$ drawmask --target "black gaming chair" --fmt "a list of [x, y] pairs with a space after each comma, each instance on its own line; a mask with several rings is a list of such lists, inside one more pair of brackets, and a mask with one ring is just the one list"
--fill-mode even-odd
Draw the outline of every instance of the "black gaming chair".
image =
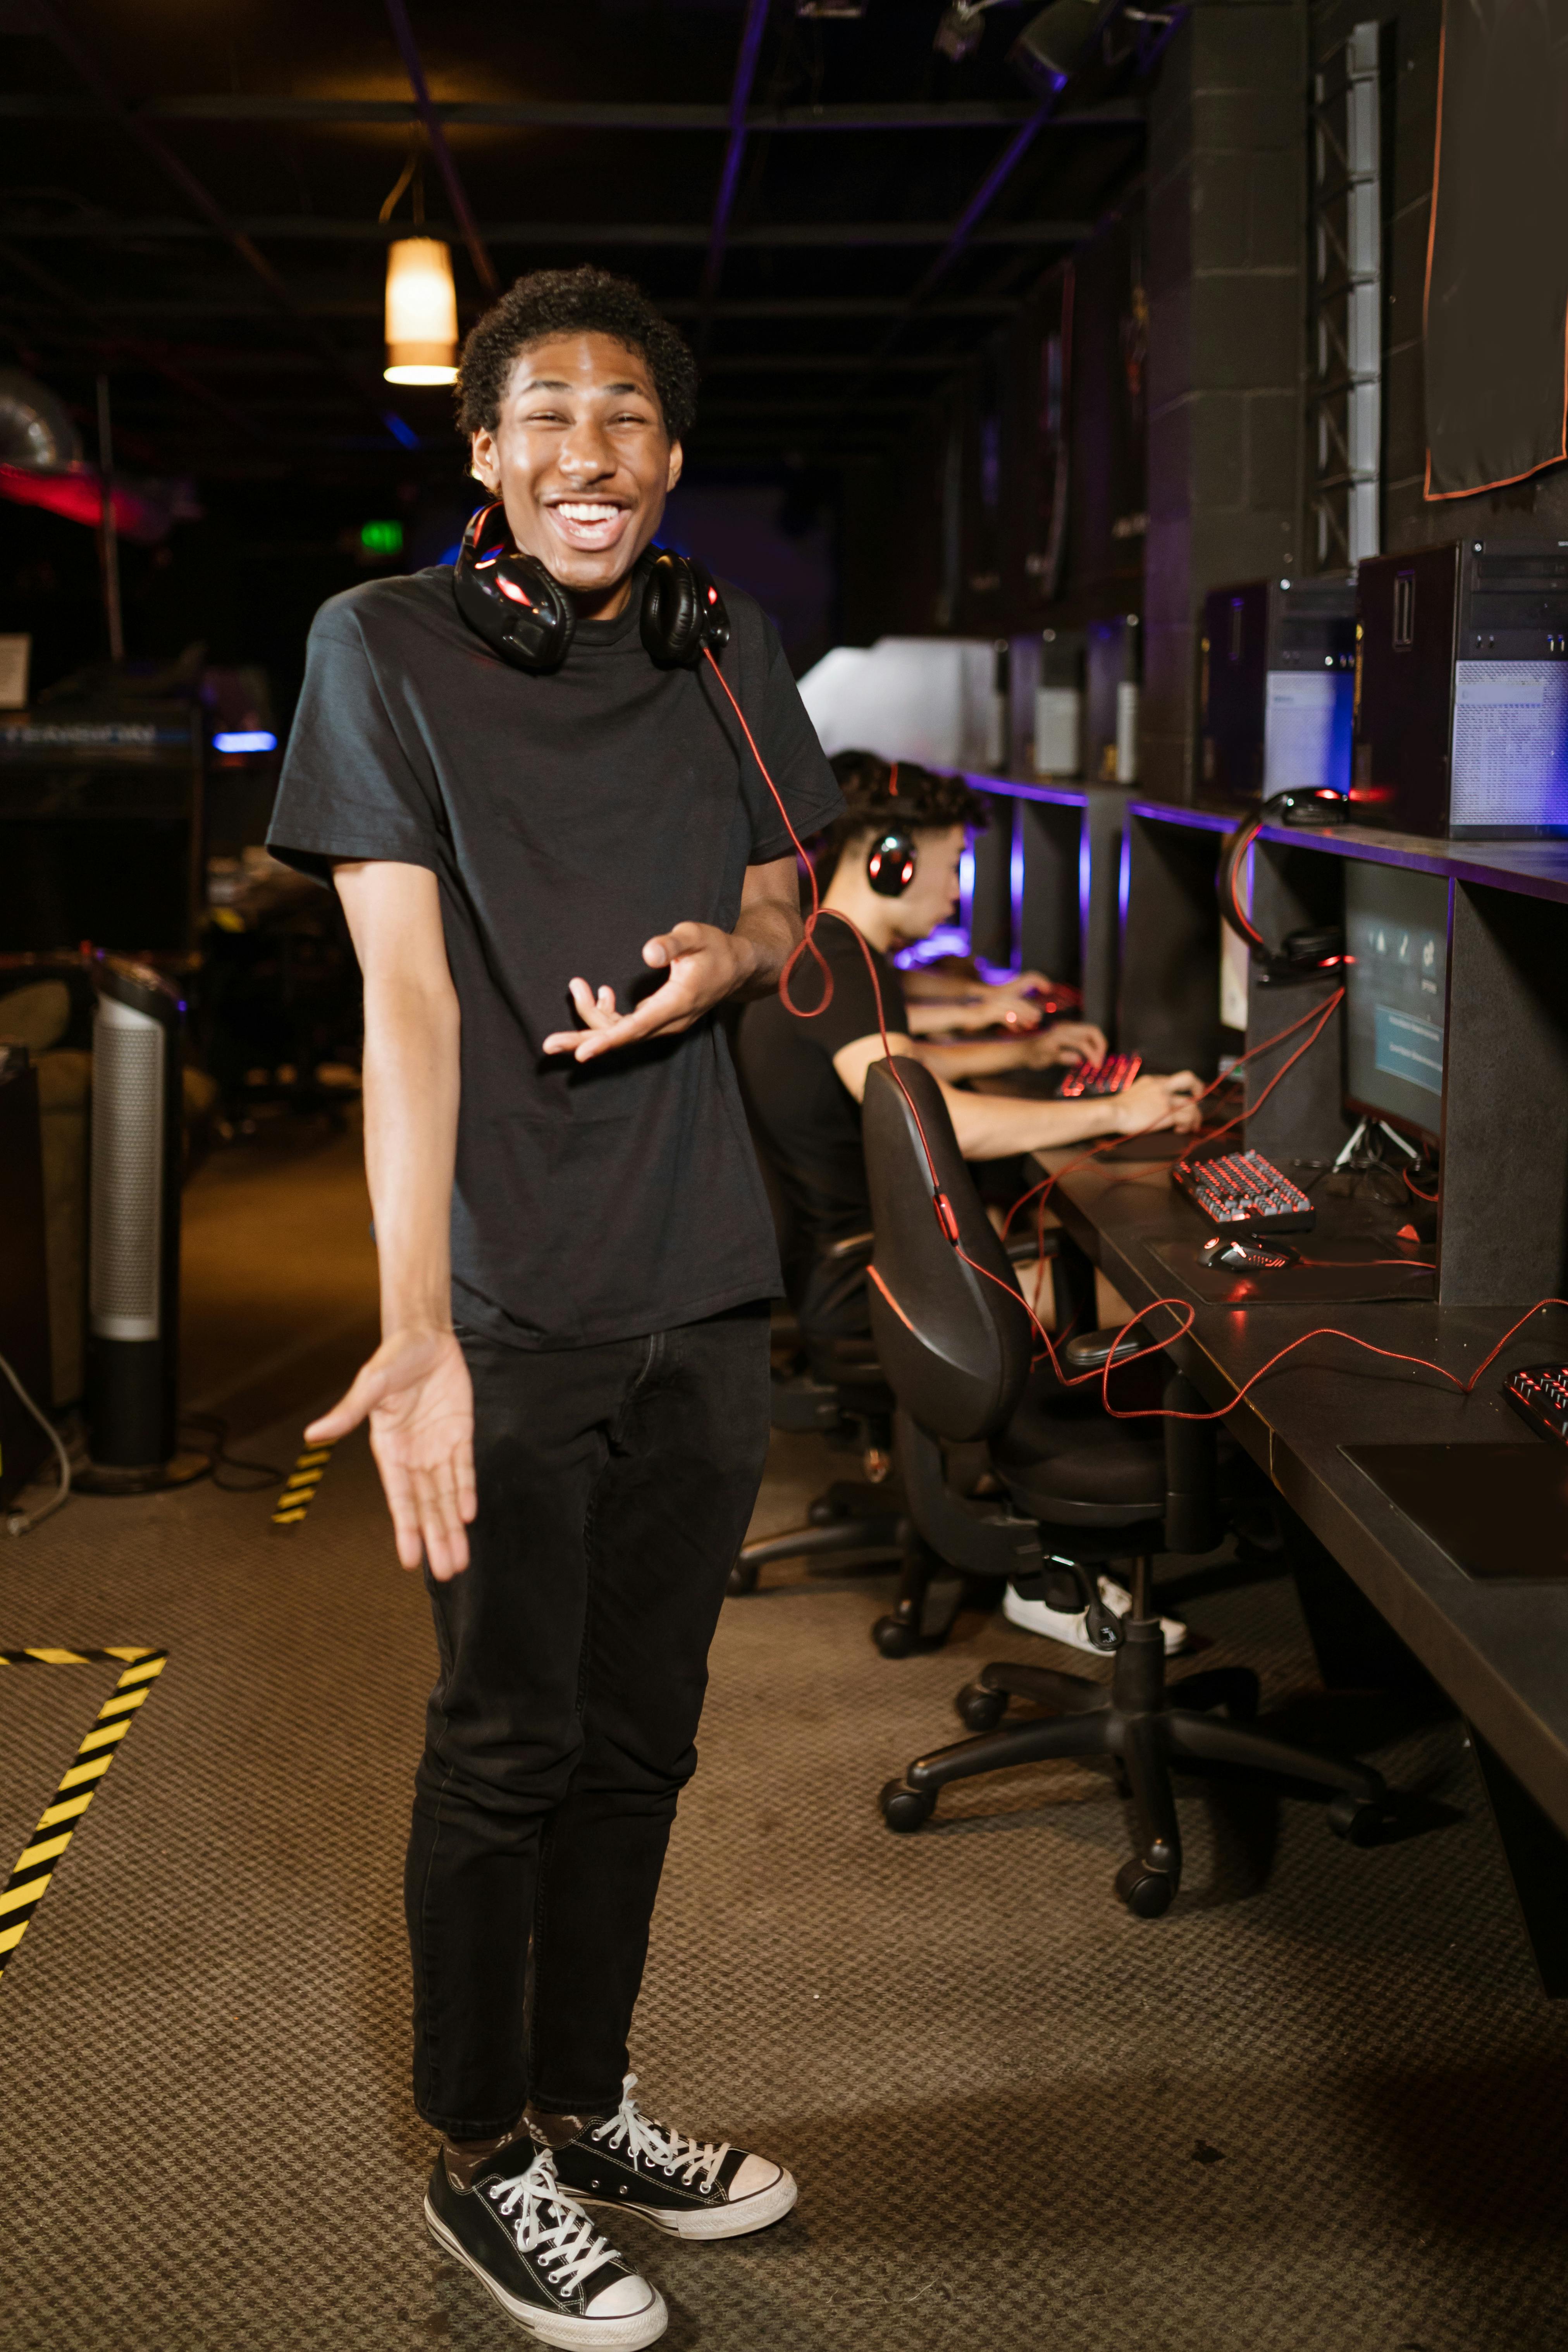
[[[1133, 1801], [1137, 1850], [1118, 1874], [1116, 1889], [1135, 1914], [1152, 1918], [1167, 1910], [1179, 1886], [1182, 1855], [1171, 1770], [1190, 1764], [1234, 1765], [1331, 1791], [1330, 1824], [1357, 1843], [1370, 1843], [1388, 1819], [1388, 1790], [1374, 1769], [1286, 1746], [1249, 1728], [1258, 1708], [1258, 1678], [1247, 1668], [1199, 1671], [1166, 1690], [1164, 1640], [1152, 1594], [1152, 1554], [1211, 1549], [1223, 1536], [1221, 1450], [1213, 1422], [1118, 1422], [1099, 1409], [1099, 1382], [1064, 1391], [1047, 1365], [1031, 1370], [1031, 1328], [1006, 1255], [983, 1211], [937, 1085], [921, 1065], [900, 1058], [901, 1089], [885, 1061], [868, 1074], [863, 1130], [877, 1242], [870, 1298], [877, 1355], [899, 1400], [894, 1434], [910, 1516], [924, 1541], [956, 1569], [1043, 1591], [1052, 1606], [1083, 1609], [1090, 1639], [1114, 1659], [1110, 1687], [1046, 1668], [994, 1663], [958, 1696], [959, 1714], [979, 1736], [920, 1758], [881, 1796], [889, 1827], [913, 1832], [929, 1818], [947, 1781], [1042, 1758], [1104, 1758], [1120, 1765]], [[1160, 1355], [1123, 1364], [1147, 1339], [1105, 1332], [1068, 1340], [1070, 1371], [1111, 1366], [1113, 1402], [1201, 1411], [1202, 1398]], [[948, 1483], [942, 1446], [984, 1440], [1005, 1503], [975, 1504]], [[1134, 1561], [1131, 1614], [1121, 1622], [1100, 1598], [1098, 1567], [1115, 1558]], [[913, 1101], [963, 1250], [985, 1273], [966, 1265], [938, 1223], [931, 1169], [910, 1104]], [[1010, 1696], [1027, 1698], [1047, 1713], [1002, 1725]]]

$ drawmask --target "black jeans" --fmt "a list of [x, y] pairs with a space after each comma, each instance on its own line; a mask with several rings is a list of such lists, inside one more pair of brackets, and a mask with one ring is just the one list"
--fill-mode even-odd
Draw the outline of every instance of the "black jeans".
[[425, 2120], [457, 2139], [510, 2130], [529, 2099], [553, 2112], [609, 2111], [618, 2103], [650, 1919], [679, 1791], [692, 1772], [711, 1633], [760, 1483], [769, 1424], [768, 1319], [763, 1304], [649, 1337], [536, 1354], [462, 1334], [474, 1384], [479, 1507], [467, 1570], [430, 1589], [440, 1660], [418, 1774], [405, 1888], [416, 1994], [415, 2100]]

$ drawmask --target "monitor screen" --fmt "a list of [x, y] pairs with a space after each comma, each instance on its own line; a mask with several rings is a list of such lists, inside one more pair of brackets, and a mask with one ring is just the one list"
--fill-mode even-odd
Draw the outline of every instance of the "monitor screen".
[[1448, 882], [1445, 877], [1355, 859], [1345, 860], [1345, 1093], [1349, 1104], [1436, 1140], [1439, 1129], [1443, 1082]]

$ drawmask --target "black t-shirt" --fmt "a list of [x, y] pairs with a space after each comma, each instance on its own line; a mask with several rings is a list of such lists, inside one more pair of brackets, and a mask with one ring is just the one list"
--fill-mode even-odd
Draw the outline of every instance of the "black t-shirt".
[[[774, 1166], [795, 1230], [794, 1239], [805, 1253], [870, 1227], [869, 1198], [862, 1150], [860, 1108], [833, 1069], [833, 1055], [860, 1038], [879, 1034], [877, 998], [860, 944], [846, 923], [825, 912], [814, 935], [834, 977], [832, 997], [826, 1010], [809, 1019], [791, 1014], [776, 993], [746, 1004], [739, 1025], [738, 1055], [748, 1103]], [[907, 1019], [900, 976], [879, 953], [871, 950], [888, 1031], [903, 1032]], [[792, 974], [790, 995], [805, 1008], [816, 1006], [824, 994], [820, 971], [807, 953]], [[791, 1296], [797, 1293], [792, 1265]]]
[[[610, 984], [623, 1011], [662, 980], [641, 961], [643, 942], [685, 919], [732, 929], [747, 866], [789, 854], [790, 837], [712, 673], [656, 667], [639, 641], [637, 593], [617, 619], [581, 624], [563, 668], [537, 677], [507, 666], [459, 618], [447, 566], [353, 588], [318, 613], [269, 837], [277, 856], [321, 875], [338, 858], [411, 863], [438, 877], [447, 955], [461, 1013], [461, 1088], [452, 1220], [454, 1316], [460, 1324], [529, 1349], [584, 1344], [661, 1330], [777, 1291], [778, 1269], [770, 1219], [722, 1030], [715, 1018], [583, 1066], [539, 1051], [546, 1034], [579, 1025], [566, 983]], [[721, 666], [802, 836], [831, 820], [842, 803], [773, 629], [750, 596], [724, 586], [733, 633]]]

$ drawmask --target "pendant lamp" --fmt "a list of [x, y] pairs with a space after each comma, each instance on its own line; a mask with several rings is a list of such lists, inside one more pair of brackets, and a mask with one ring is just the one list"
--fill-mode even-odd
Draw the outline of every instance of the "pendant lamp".
[[418, 237], [397, 240], [389, 247], [385, 294], [386, 382], [424, 386], [453, 383], [457, 375], [458, 326], [454, 280], [449, 247], [438, 238]]

